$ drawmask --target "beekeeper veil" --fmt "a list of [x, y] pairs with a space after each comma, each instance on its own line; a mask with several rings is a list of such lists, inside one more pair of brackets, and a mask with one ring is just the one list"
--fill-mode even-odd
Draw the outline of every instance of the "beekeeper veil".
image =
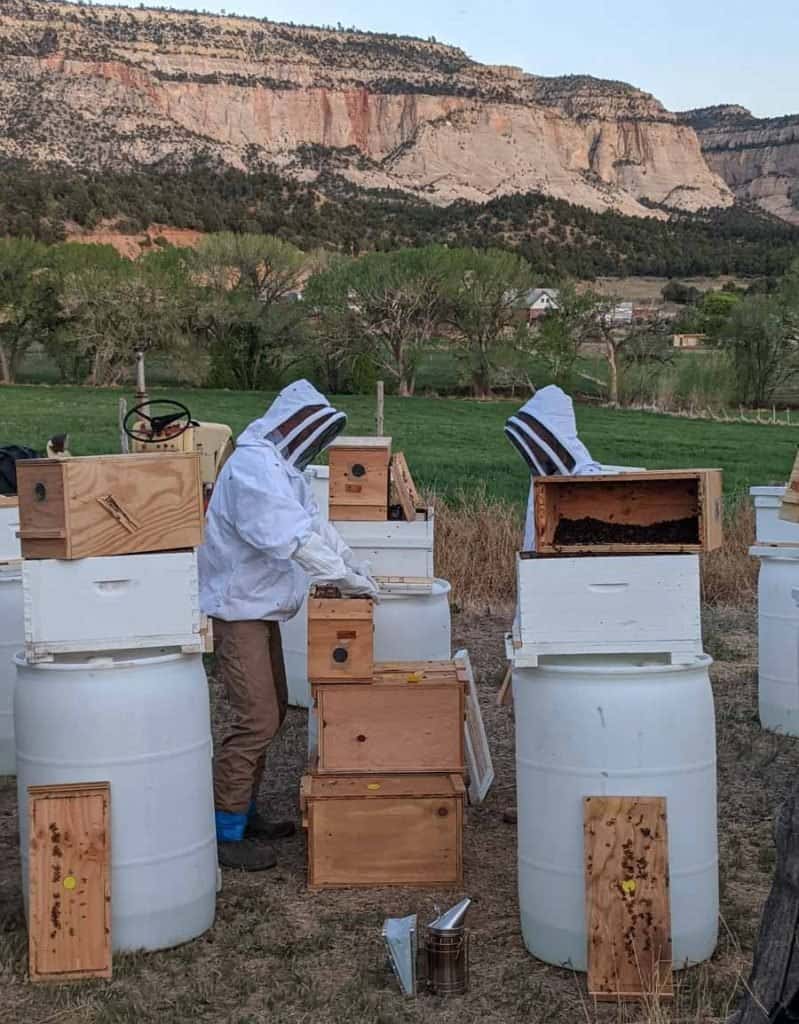
[[551, 385], [541, 389], [506, 422], [505, 434], [527, 463], [533, 476], [568, 475], [580, 475], [601, 470], [577, 435], [576, 422], [571, 398], [559, 387]]
[[251, 423], [237, 439], [237, 446], [248, 446], [270, 442], [288, 463], [301, 471], [326, 449], [344, 428], [347, 421], [346, 414], [334, 408], [324, 396], [306, 380], [300, 380], [292, 383], [282, 390], [264, 415]]

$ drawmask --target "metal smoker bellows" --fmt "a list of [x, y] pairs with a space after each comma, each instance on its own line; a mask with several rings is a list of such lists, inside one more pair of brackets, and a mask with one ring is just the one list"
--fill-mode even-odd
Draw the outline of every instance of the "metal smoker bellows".
[[427, 956], [428, 984], [434, 995], [451, 996], [464, 994], [468, 988], [469, 964], [469, 934], [464, 923], [465, 916], [471, 902], [470, 898], [466, 898], [446, 911], [427, 926], [425, 946]]

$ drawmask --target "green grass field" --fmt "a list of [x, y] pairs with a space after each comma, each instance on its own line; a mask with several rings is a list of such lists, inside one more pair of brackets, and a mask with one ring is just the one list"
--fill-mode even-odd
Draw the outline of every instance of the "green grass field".
[[[717, 423], [583, 405], [577, 408], [579, 431], [595, 458], [607, 462], [659, 468], [723, 467], [726, 493], [731, 501], [752, 485], [786, 480], [799, 444], [799, 431], [788, 427]], [[388, 397], [385, 409], [385, 429], [394, 439], [394, 448], [405, 451], [418, 484], [452, 498], [460, 490], [484, 486], [490, 496], [520, 503], [527, 494], [527, 478], [522, 461], [503, 436], [504, 419], [521, 403], [508, 401], [477, 402], [468, 400]], [[132, 403], [130, 391], [71, 387], [0, 387], [0, 444], [19, 443], [42, 449], [49, 435], [66, 431], [70, 435], [73, 454], [86, 455], [118, 450], [117, 405], [123, 395]], [[152, 396], [173, 397], [186, 403], [196, 418], [229, 423], [236, 433], [267, 407], [273, 395], [259, 392], [172, 389], [152, 392]], [[341, 396], [333, 400], [349, 414], [348, 433], [374, 432], [374, 399], [370, 396]]]

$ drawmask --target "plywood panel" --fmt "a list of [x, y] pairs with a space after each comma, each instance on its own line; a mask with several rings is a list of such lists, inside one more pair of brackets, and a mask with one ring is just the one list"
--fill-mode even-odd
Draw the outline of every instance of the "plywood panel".
[[460, 678], [466, 686], [466, 712], [464, 724], [465, 751], [469, 778], [469, 799], [472, 804], [478, 804], [484, 800], [490, 789], [495, 777], [489, 744], [481, 712], [475, 678], [468, 653], [465, 649], [455, 653], [455, 660]]
[[403, 453], [396, 453], [392, 456], [390, 469], [391, 491], [391, 504], [397, 504], [401, 506], [405, 520], [411, 522], [415, 520], [416, 510], [421, 504], [421, 500], [411, 476], [407, 461]]
[[661, 798], [592, 796], [584, 799], [584, 818], [589, 992], [598, 999], [612, 1000], [657, 995], [662, 998], [673, 995], [666, 800]]
[[93, 977], [111, 977], [110, 810], [110, 788], [108, 783], [29, 787], [30, 840], [29, 845], [29, 962], [31, 980], [61, 981]]

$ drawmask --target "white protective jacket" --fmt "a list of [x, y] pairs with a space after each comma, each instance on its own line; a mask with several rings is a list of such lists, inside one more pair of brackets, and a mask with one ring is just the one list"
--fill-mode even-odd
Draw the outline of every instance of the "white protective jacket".
[[372, 593], [372, 582], [359, 575], [366, 567], [353, 565], [352, 554], [332, 525], [320, 518], [319, 509], [302, 469], [343, 429], [347, 416], [336, 410], [308, 381], [300, 380], [283, 389], [264, 415], [250, 424], [238, 438], [236, 449], [219, 474], [208, 509], [204, 544], [199, 548], [200, 605], [203, 613], [227, 621], [252, 620], [286, 621], [299, 611], [312, 578], [336, 583], [349, 593]]
[[[506, 422], [505, 434], [529, 466], [532, 477], [551, 475], [585, 475], [608, 474], [634, 471], [634, 467], [623, 467], [600, 464], [593, 459], [588, 450], [578, 437], [572, 399], [561, 389], [553, 384], [541, 389]], [[523, 551], [535, 551], [535, 538], [533, 520], [533, 485], [531, 481], [525, 525]]]

